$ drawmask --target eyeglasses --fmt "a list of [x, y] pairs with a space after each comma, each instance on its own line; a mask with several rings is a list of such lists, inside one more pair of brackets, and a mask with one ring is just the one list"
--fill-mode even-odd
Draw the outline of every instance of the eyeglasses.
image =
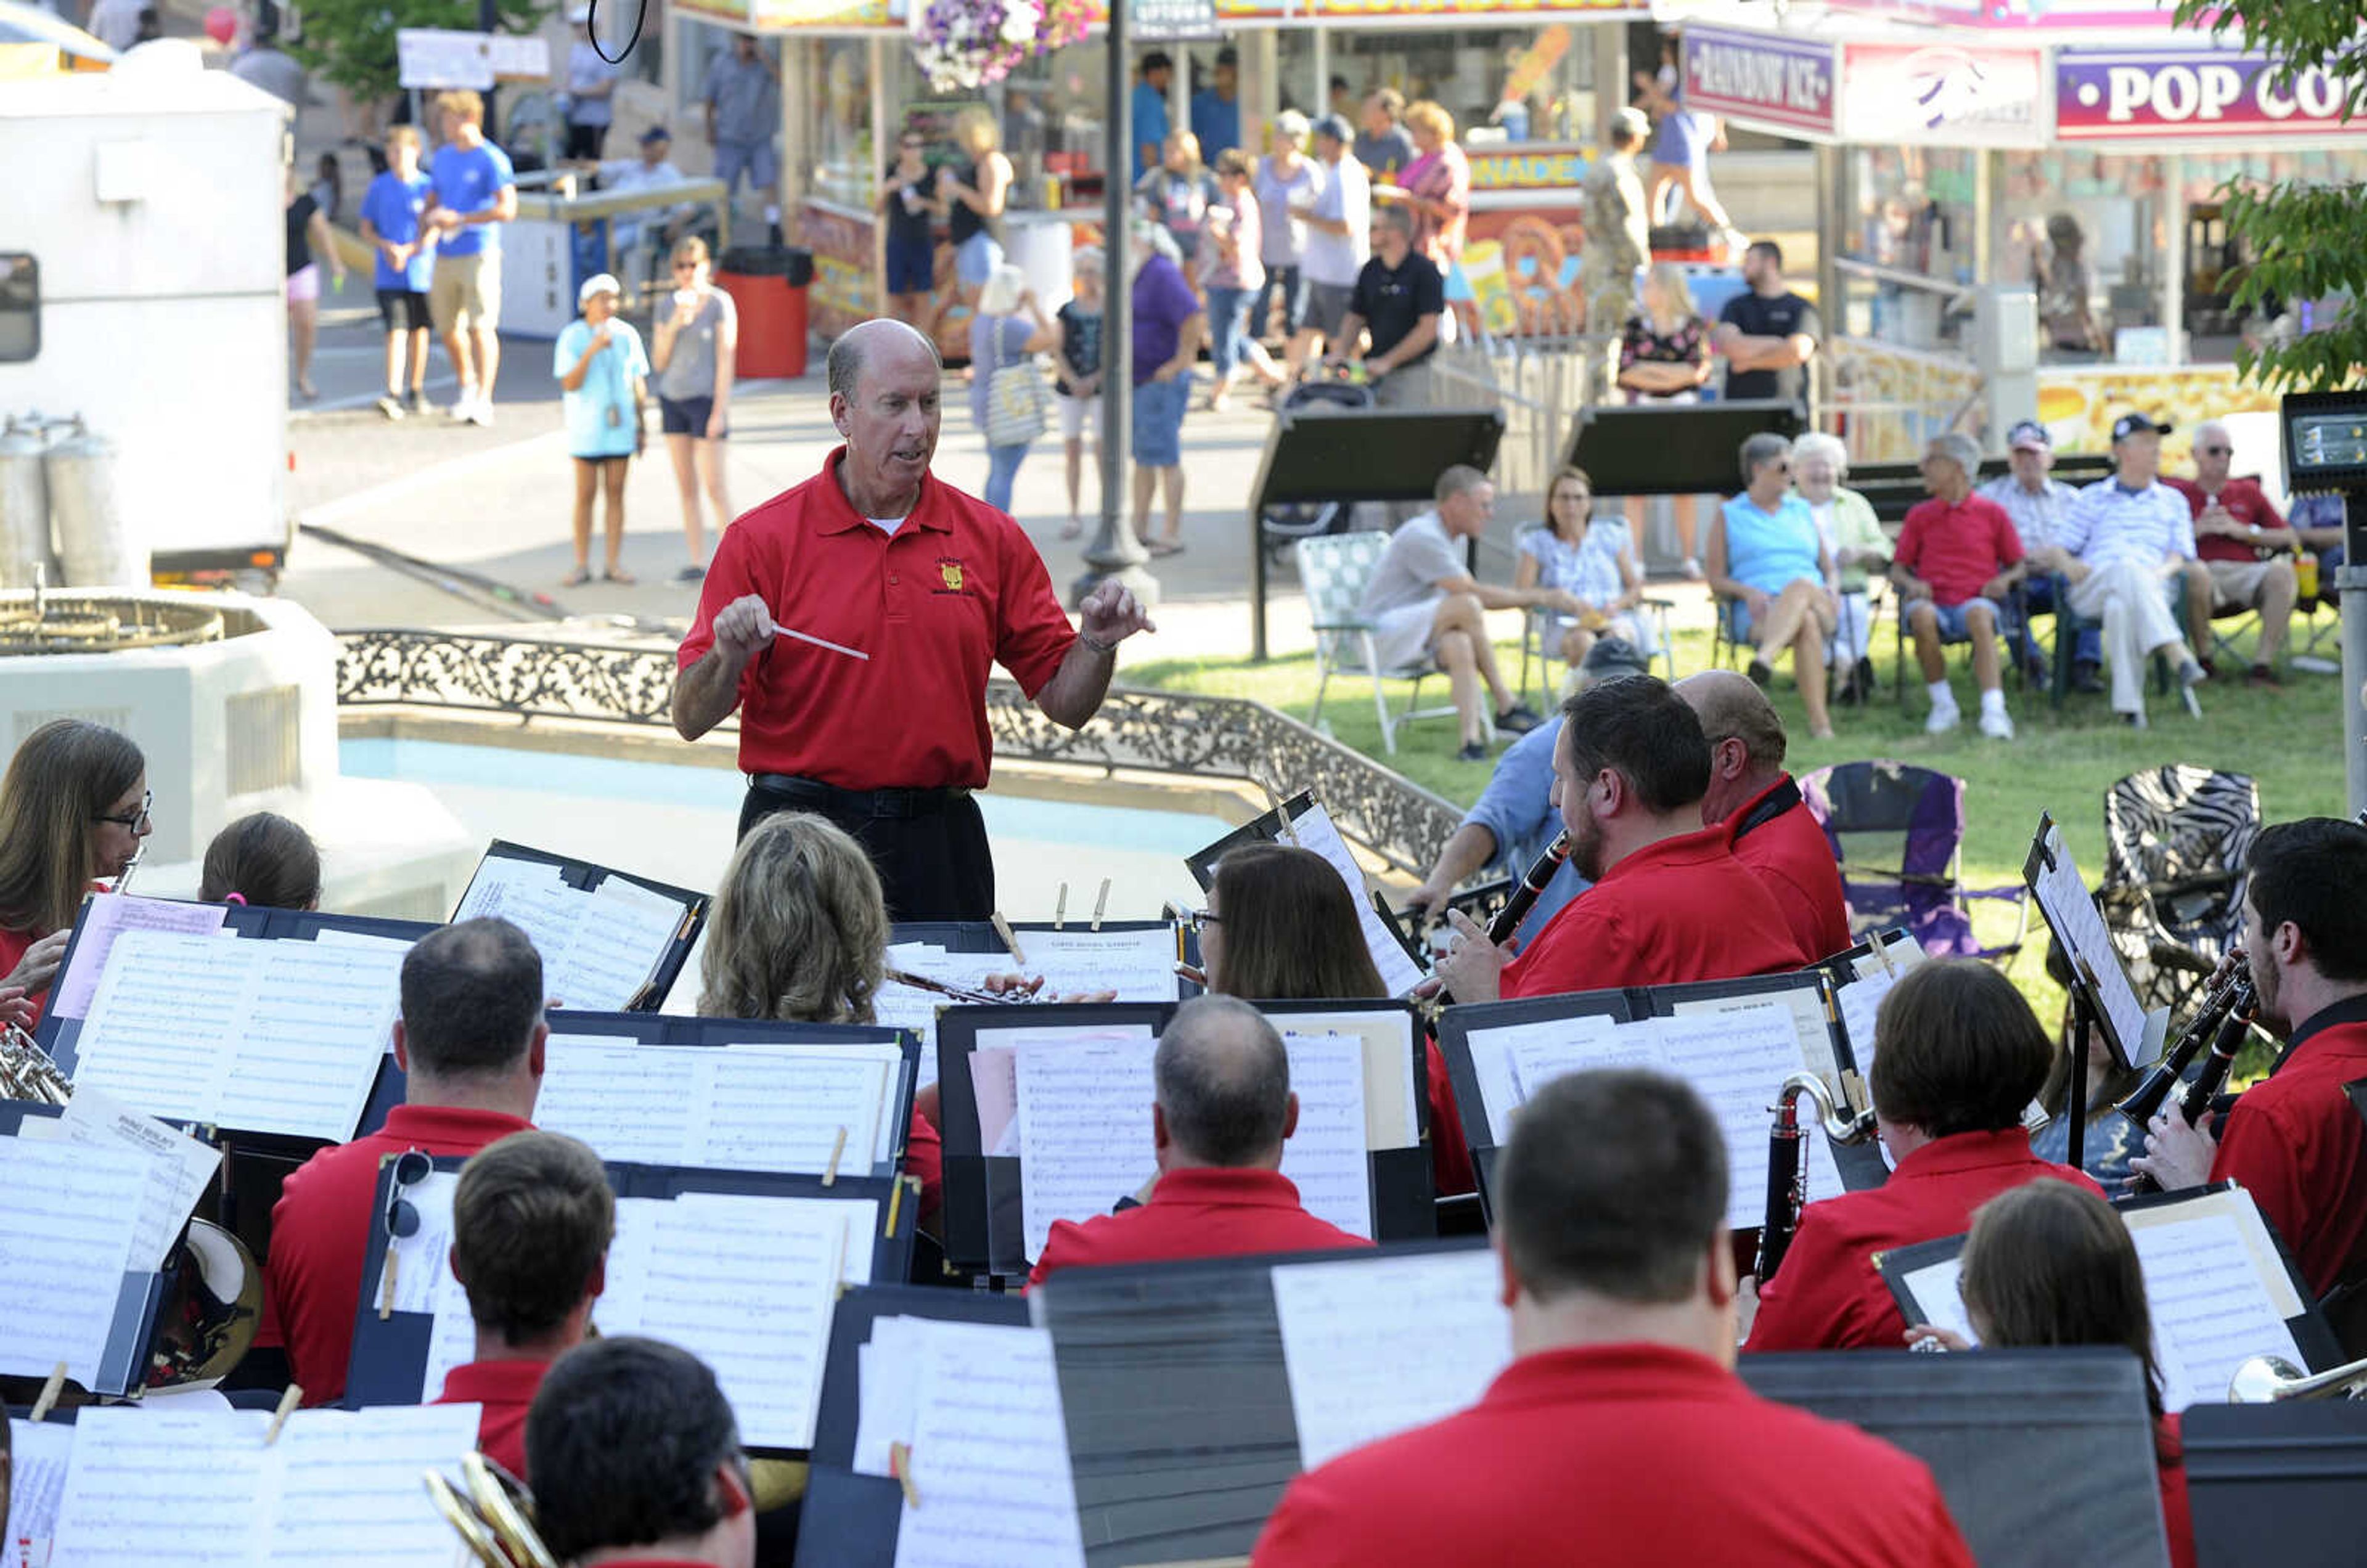
[[1195, 933], [1204, 931], [1208, 925], [1221, 924], [1221, 918], [1215, 910], [1198, 909], [1191, 912], [1190, 920]]
[[383, 1218], [384, 1226], [391, 1240], [406, 1239], [417, 1234], [421, 1228], [422, 1217], [417, 1207], [403, 1195], [407, 1190], [422, 1182], [432, 1173], [433, 1166], [429, 1155], [413, 1148], [399, 1156], [395, 1161], [390, 1201]]
[[2194, 450], [2198, 456], [2232, 456], [2232, 446], [2196, 446]]
[[94, 821], [116, 824], [126, 828], [136, 833], [145, 829], [150, 823], [153, 802], [153, 791], [143, 792], [142, 802], [137, 811], [125, 814], [101, 814], [95, 817]]

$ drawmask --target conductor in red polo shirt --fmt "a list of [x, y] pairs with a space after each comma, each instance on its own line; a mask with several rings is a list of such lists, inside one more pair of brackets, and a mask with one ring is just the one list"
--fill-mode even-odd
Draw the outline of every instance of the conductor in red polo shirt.
[[[2191, 1127], [2170, 1108], [2152, 1124], [2146, 1153], [2131, 1163], [2169, 1190], [2224, 1179], [2244, 1185], [2297, 1259], [2314, 1292], [2323, 1297], [2340, 1286], [2367, 1279], [2367, 1128], [2344, 1087], [2367, 1079], [2367, 829], [2332, 818], [2311, 818], [2268, 828], [2253, 843], [2242, 942], [2258, 994], [2258, 1021], [2287, 1042], [2267, 1078], [2242, 1092], [2214, 1140], [2213, 1119]], [[2356, 1319], [2336, 1325], [2352, 1348], [2367, 1331]]]
[[1244, 1001], [1211, 994], [1184, 1003], [1170, 1021], [1155, 1051], [1151, 1133], [1160, 1170], [1148, 1203], [1081, 1223], [1056, 1221], [1029, 1278], [1032, 1285], [1064, 1268], [1262, 1253], [1365, 1247], [1371, 1244], [1306, 1212], [1294, 1184], [1280, 1173], [1285, 1141], [1295, 1131], [1299, 1111], [1283, 1041], [1265, 1018]]
[[1809, 1202], [1778, 1274], [1758, 1287], [1758, 1305], [1746, 1352], [1902, 1347], [1907, 1326], [1874, 1261], [1880, 1251], [1965, 1233], [1975, 1209], [1998, 1193], [2040, 1177], [2055, 1177], [2101, 1195], [2101, 1189], [2079, 1170], [2036, 1157], [2020, 1119], [2047, 1077], [2055, 1048], [2026, 1002], [2001, 973], [1974, 959], [1930, 961], [1908, 972], [1884, 998], [1877, 1014], [1871, 1088], [1880, 1136], [1895, 1164], [1885, 1186]]
[[288, 1178], [276, 1207], [266, 1275], [266, 1310], [285, 1341], [291, 1374], [310, 1405], [335, 1403], [344, 1393], [381, 1162], [412, 1149], [436, 1156], [470, 1156], [509, 1134], [528, 1130], [542, 1073], [546, 1037], [542, 962], [522, 930], [499, 919], [480, 919], [437, 929], [413, 945], [401, 969], [401, 1015], [392, 1032], [395, 1058], [407, 1076], [406, 1099], [379, 1131], [318, 1154]]
[[974, 792], [987, 784], [992, 747], [982, 696], [991, 664], [1001, 663], [1048, 717], [1076, 729], [1096, 713], [1111, 680], [1116, 643], [1149, 626], [1142, 608], [1124, 587], [1106, 581], [1082, 602], [1081, 628], [1070, 627], [1036, 548], [1010, 516], [934, 478], [929, 470], [939, 434], [941, 363], [931, 341], [902, 321], [864, 321], [834, 342], [827, 360], [831, 416], [844, 440], [817, 476], [742, 515], [725, 532], [705, 581], [696, 619], [680, 648], [671, 716], [685, 739], [696, 739], [741, 709], [740, 764], [751, 777], [739, 831], [776, 811], [797, 809], [826, 816], [861, 841], [879, 869], [891, 917], [900, 920], [986, 919], [995, 909], [993, 867]]
[[1811, 963], [1843, 951], [1852, 944], [1846, 900], [1836, 858], [1824, 830], [1806, 807], [1800, 790], [1783, 766], [1788, 742], [1780, 718], [1763, 690], [1737, 671], [1715, 669], [1688, 677], [1672, 688], [1698, 715], [1712, 753], [1711, 778], [1700, 814], [1705, 825], [1725, 827], [1733, 856], [1758, 875], [1783, 908], [1797, 946]]
[[1795, 969], [1806, 964], [1784, 910], [1758, 876], [1730, 853], [1725, 827], [1703, 828], [1703, 804], [1711, 776], [1710, 746], [1693, 709], [1656, 677], [1639, 676], [1592, 685], [1568, 700], [1555, 757], [1557, 804], [1572, 841], [1570, 863], [1595, 885], [1563, 908], [1514, 960], [1461, 911], [1450, 911], [1457, 931], [1454, 950], [1437, 965], [1446, 989], [1464, 1003], [1605, 988], [1728, 978]]
[[[1515, 1359], [1471, 1409], [1350, 1452], [1295, 1480], [1254, 1547], [1251, 1568], [1659, 1568], [1667, 1564], [1750, 1563], [1755, 1568], [1952, 1568], [1973, 1561], [1926, 1466], [1858, 1429], [1757, 1397], [1734, 1375], [1737, 1278], [1724, 1223], [1728, 1175], [1723, 1141], [1710, 1111], [1690, 1087], [1656, 1073], [1625, 1070], [1578, 1073], [1550, 1082], [1521, 1110], [1498, 1166], [1497, 1249]], [[1802, 1476], [1816, 1477], [1817, 1506], [1796, 1506]]]
[[552, 1362], [585, 1339], [595, 1303], [605, 1288], [606, 1258], [615, 1233], [615, 1201], [605, 1168], [593, 1149], [572, 1138], [551, 1132], [527, 1131], [508, 1134], [470, 1158], [460, 1173], [453, 1199], [450, 1268], [466, 1291], [475, 1330], [475, 1359], [448, 1371], [437, 1404], [481, 1404], [479, 1450], [515, 1476], [526, 1475], [525, 1425], [529, 1406]]

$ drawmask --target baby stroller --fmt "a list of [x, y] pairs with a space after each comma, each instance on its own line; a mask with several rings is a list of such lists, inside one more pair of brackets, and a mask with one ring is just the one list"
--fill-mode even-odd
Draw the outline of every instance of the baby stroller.
[[[1292, 544], [1300, 539], [1347, 532], [1353, 526], [1353, 504], [1343, 501], [1276, 504], [1261, 513], [1262, 540], [1270, 563], [1277, 564], [1288, 556]], [[1275, 405], [1280, 414], [1318, 406], [1361, 410], [1376, 406], [1371, 386], [1344, 375], [1312, 370]]]

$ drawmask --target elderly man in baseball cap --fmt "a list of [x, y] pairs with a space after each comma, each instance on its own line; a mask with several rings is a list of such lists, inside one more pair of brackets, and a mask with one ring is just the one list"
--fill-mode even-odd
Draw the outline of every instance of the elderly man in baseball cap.
[[2180, 695], [2191, 714], [2201, 716], [2193, 688], [2208, 677], [2180, 633], [2172, 606], [2186, 604], [2191, 575], [2207, 593], [2210, 580], [2198, 560], [2192, 521], [2184, 499], [2158, 479], [2160, 436], [2172, 427], [2142, 413], [2126, 413], [2112, 428], [2115, 473], [2078, 493], [2058, 544], [2075, 558], [2065, 566], [2070, 608], [2084, 618], [2102, 621], [2113, 709], [2134, 727], [2145, 728], [2144, 677], [2147, 654], [2166, 654], [2177, 669]]
[[641, 450], [649, 360], [636, 329], [617, 315], [622, 290], [615, 276], [603, 272], [585, 280], [579, 288], [581, 317], [562, 330], [554, 344], [553, 375], [563, 389], [564, 422], [575, 476], [573, 516], [574, 567], [562, 584], [573, 588], [592, 581], [589, 557], [595, 492], [606, 492], [606, 558], [601, 580], [628, 586], [635, 581], [619, 559], [625, 533], [624, 490], [629, 463]]
[[[1979, 486], [1976, 493], [2005, 509], [2025, 550], [2030, 574], [2024, 584], [2025, 604], [2033, 615], [2055, 613], [2056, 579], [2071, 558], [2057, 543], [2078, 491], [2051, 477], [2054, 457], [2051, 436], [2044, 423], [2026, 418], [2011, 425], [2008, 436], [2010, 471]], [[2101, 693], [2102, 638], [2100, 628], [2084, 624], [2074, 636], [2072, 689], [2086, 693]], [[2034, 683], [2044, 683], [2048, 673], [2027, 620], [2014, 628], [2017, 651]]]

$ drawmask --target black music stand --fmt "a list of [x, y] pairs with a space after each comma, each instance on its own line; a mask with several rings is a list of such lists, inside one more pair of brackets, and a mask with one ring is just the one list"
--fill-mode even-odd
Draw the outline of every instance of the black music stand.
[[1789, 438], [1800, 433], [1802, 422], [1799, 407], [1784, 400], [1741, 400], [1679, 406], [1602, 404], [1587, 409], [1573, 420], [1564, 461], [1586, 469], [1598, 494], [1625, 496], [1693, 494], [1739, 489], [1738, 451], [1751, 435], [1770, 433]]
[[2367, 1491], [2367, 1404], [2345, 1399], [2259, 1404], [2197, 1404], [2185, 1412], [2182, 1432], [2197, 1557], [2202, 1563], [2274, 1564], [2279, 1568], [2350, 1568], [2361, 1560], [2359, 1500]]
[[1491, 466], [1507, 422], [1498, 409], [1345, 409], [1319, 406], [1279, 413], [1269, 433], [1248, 506], [1251, 586], [1251, 659], [1261, 663], [1268, 658], [1267, 621], [1268, 571], [1261, 519], [1274, 506], [1312, 502], [1430, 501], [1440, 473], [1459, 463], [1486, 471]]

